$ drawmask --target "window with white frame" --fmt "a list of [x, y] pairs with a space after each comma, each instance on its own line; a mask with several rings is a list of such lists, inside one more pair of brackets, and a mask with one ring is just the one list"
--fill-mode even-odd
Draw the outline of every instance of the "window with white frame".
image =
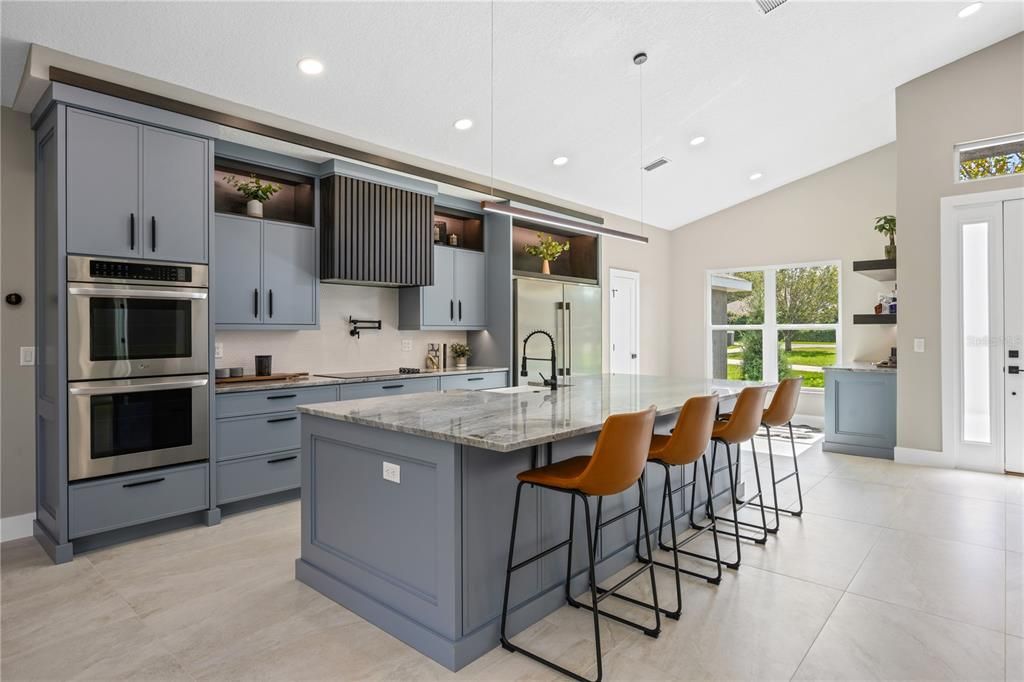
[[834, 365], [841, 354], [840, 311], [840, 263], [827, 262], [707, 272], [707, 302], [709, 314], [708, 341], [708, 369], [712, 378], [773, 381], [792, 376], [803, 376], [803, 388], [818, 389], [824, 388], [824, 367]]
[[964, 182], [1008, 175], [1024, 174], [1024, 133], [992, 139], [956, 145], [957, 182]]

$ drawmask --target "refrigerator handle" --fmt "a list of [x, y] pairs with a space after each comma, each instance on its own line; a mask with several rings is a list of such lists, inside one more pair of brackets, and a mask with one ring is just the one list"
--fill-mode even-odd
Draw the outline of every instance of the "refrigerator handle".
[[558, 377], [565, 376], [565, 346], [564, 342], [565, 336], [565, 323], [564, 308], [565, 304], [562, 300], [555, 303], [556, 312], [555, 327], [555, 336], [556, 348], [558, 352]]
[[572, 339], [572, 314], [571, 303], [567, 301], [564, 305], [567, 320], [565, 324], [567, 341], [566, 346], [565, 360], [566, 368], [565, 376], [571, 376], [572, 370], [572, 352], [573, 348]]

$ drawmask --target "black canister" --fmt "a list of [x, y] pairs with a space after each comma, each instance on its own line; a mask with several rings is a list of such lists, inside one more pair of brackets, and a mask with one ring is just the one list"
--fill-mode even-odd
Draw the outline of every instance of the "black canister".
[[272, 355], [255, 355], [255, 370], [257, 376], [270, 376], [272, 373]]

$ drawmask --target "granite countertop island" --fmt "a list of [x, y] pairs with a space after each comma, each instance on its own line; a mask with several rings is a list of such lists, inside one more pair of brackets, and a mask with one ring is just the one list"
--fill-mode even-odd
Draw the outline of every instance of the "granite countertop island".
[[508, 371], [508, 367], [470, 366], [462, 369], [450, 368], [445, 370], [431, 371], [424, 370], [419, 373], [403, 374], [394, 369], [378, 370], [364, 370], [336, 373], [318, 373], [290, 380], [241, 382], [216, 385], [216, 394], [264, 390], [299, 388], [328, 385], [351, 384], [425, 377], [458, 375]]
[[[526, 469], [592, 452], [599, 430], [608, 415], [658, 406], [657, 431], [665, 433], [674, 425], [679, 409], [689, 397], [718, 393], [723, 411], [730, 410], [744, 382], [653, 376], [607, 375], [572, 378], [573, 385], [552, 389], [526, 386], [486, 391], [453, 391], [381, 397], [300, 406], [302, 437], [302, 540], [296, 578], [454, 671], [498, 645], [498, 632], [517, 474]], [[578, 595], [587, 589], [585, 551], [560, 549], [541, 559], [532, 569], [515, 574], [510, 595], [509, 634], [517, 633], [564, 604], [567, 561], [572, 578], [570, 589]], [[569, 524], [569, 496], [530, 486], [523, 490], [516, 548], [523, 557], [566, 540]], [[632, 562], [637, 520], [628, 515], [602, 529], [597, 541], [597, 577], [601, 581]], [[665, 481], [661, 467], [648, 467], [645, 482], [653, 533]], [[621, 494], [602, 498], [604, 518], [611, 519], [636, 505], [637, 491], [633, 488]], [[724, 470], [716, 479], [714, 497], [729, 500]], [[695, 489], [699, 520], [707, 494], [702, 479]], [[583, 534], [583, 514], [576, 514], [577, 533]], [[686, 521], [681, 504], [677, 516]]]

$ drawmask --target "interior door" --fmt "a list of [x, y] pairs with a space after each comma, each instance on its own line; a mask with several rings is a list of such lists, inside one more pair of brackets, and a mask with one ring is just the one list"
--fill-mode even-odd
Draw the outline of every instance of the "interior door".
[[514, 285], [515, 299], [514, 314], [515, 336], [514, 350], [516, 385], [524, 385], [529, 382], [539, 382], [542, 376], [549, 378], [551, 374], [550, 355], [551, 349], [547, 338], [542, 333], [532, 337], [526, 350], [526, 356], [541, 359], [527, 361], [528, 378], [521, 376], [523, 344], [529, 334], [538, 330], [546, 332], [556, 341], [556, 363], [559, 368], [563, 367], [562, 342], [562, 316], [563, 286], [559, 283], [526, 278], [516, 278]]
[[1024, 356], [1024, 279], [1024, 199], [1003, 202], [1003, 278], [1004, 326], [1003, 362], [1005, 369], [1003, 376], [1003, 388], [1005, 419], [1005, 470], [1024, 474]]
[[565, 314], [564, 331], [564, 342], [566, 350], [565, 371], [568, 376], [581, 376], [602, 374], [603, 365], [602, 342], [602, 313], [601, 290], [598, 286], [567, 284], [564, 288]]
[[610, 353], [610, 369], [612, 373], [630, 373], [635, 374], [639, 372], [638, 349], [638, 277], [637, 273], [613, 272], [610, 276], [610, 309], [609, 334], [611, 346]]

